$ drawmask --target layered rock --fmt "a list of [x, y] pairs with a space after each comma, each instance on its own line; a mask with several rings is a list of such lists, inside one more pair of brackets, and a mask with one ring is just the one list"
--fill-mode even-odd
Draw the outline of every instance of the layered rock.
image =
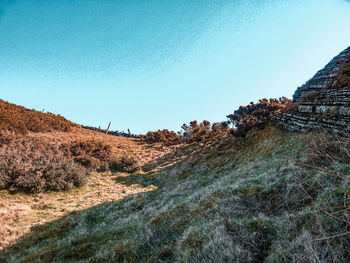
[[348, 48], [332, 59], [322, 70], [318, 71], [314, 77], [305, 83], [305, 84], [298, 88], [293, 96], [293, 100], [296, 101], [300, 100], [303, 96], [309, 92], [313, 91], [317, 92], [325, 88], [329, 83], [333, 82], [337, 75], [340, 69], [340, 66], [345, 63], [349, 63], [350, 47]]
[[302, 86], [298, 88], [293, 97], [293, 104], [288, 111], [277, 116], [277, 122], [279, 126], [290, 131], [304, 132], [311, 131], [317, 131], [324, 130], [333, 132], [341, 135], [350, 134], [350, 47], [338, 55], [312, 78]]

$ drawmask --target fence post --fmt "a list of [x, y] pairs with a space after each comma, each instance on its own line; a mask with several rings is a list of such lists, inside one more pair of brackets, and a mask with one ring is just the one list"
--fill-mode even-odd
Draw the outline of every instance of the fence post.
[[106, 134], [108, 134], [111, 124], [111, 123], [110, 121], [106, 131]]

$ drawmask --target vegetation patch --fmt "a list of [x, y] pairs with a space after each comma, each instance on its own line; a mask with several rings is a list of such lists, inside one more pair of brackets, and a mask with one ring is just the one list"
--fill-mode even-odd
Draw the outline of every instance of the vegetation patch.
[[227, 117], [235, 127], [235, 128], [232, 132], [235, 136], [240, 137], [245, 137], [248, 131], [254, 128], [262, 129], [275, 121], [275, 116], [282, 112], [288, 108], [287, 107], [293, 102], [285, 97], [282, 97], [278, 99], [263, 99], [256, 103], [251, 102], [248, 106], [241, 106], [234, 113], [227, 116]]
[[73, 127], [78, 127], [78, 125], [71, 122], [67, 120], [63, 117], [59, 115], [55, 115], [51, 113], [44, 113], [33, 110], [30, 110], [23, 107], [0, 100], [0, 130], [7, 130], [22, 134], [26, 134], [30, 131], [31, 132], [44, 132], [59, 131], [66, 132], [71, 131]]
[[336, 89], [349, 88], [350, 84], [350, 57], [348, 54], [340, 64], [339, 69], [333, 81], [327, 84], [325, 88], [326, 89]]
[[15, 134], [10, 132], [0, 132], [0, 187], [32, 193], [36, 193], [46, 191], [54, 191], [67, 190], [81, 186], [85, 183], [87, 172], [83, 167], [77, 164], [71, 159], [66, 157], [57, 146], [46, 144], [29, 137]]

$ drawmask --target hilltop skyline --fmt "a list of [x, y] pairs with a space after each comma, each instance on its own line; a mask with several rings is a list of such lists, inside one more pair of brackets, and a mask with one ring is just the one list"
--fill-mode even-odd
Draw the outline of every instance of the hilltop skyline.
[[134, 133], [144, 133], [148, 131], [165, 128], [179, 130], [182, 123], [197, 120], [222, 121], [239, 106], [266, 97], [292, 96], [295, 89], [310, 78], [335, 55], [350, 45], [350, 1], [337, 0], [311, 1], [199, 1], [168, 3], [154, 0], [146, 2], [102, 1], [42, 1], [3, 1], [0, 5], [0, 34], [5, 37], [0, 38], [1, 61], [0, 66], [1, 98], [28, 107], [60, 114], [79, 124], [106, 127], [111, 120], [113, 130], [130, 130]]

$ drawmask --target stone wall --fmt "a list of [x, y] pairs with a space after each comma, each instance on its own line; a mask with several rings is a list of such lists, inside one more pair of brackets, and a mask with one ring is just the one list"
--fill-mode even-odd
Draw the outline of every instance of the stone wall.
[[349, 72], [344, 72], [344, 66], [350, 67], [350, 47], [332, 60], [326, 67], [318, 72], [313, 78], [297, 89], [293, 97], [294, 105], [286, 112], [277, 116], [277, 124], [281, 127], [290, 131], [302, 132], [326, 130], [342, 135], [350, 135], [350, 82], [342, 82], [342, 86], [337, 85], [339, 78], [344, 79], [344, 73], [346, 81], [350, 78]]

